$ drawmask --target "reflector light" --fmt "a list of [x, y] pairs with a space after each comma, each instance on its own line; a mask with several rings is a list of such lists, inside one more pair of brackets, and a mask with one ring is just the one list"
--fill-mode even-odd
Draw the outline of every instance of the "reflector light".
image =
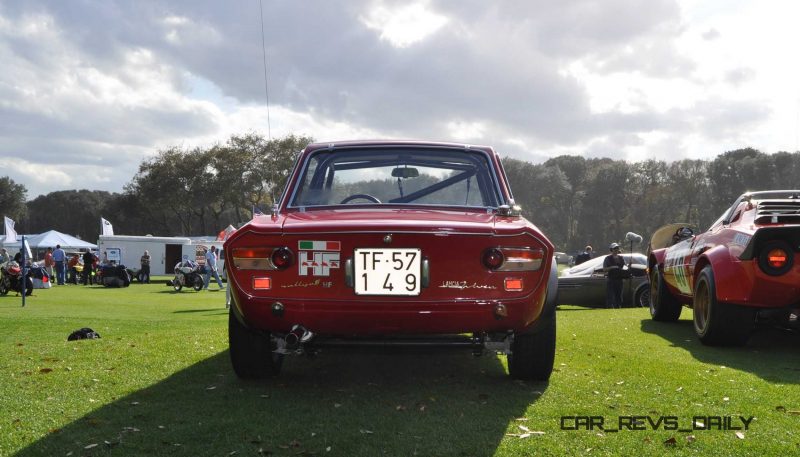
[[504, 284], [506, 291], [519, 291], [523, 290], [523, 280], [520, 278], [505, 278]]
[[271, 278], [267, 277], [253, 277], [253, 288], [258, 290], [262, 290], [271, 289]]

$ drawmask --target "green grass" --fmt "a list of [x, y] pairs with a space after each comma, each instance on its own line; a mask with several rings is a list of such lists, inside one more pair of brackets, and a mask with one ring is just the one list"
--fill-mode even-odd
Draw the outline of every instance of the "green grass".
[[[552, 455], [792, 455], [800, 453], [800, 400], [800, 336], [776, 329], [759, 331], [746, 348], [706, 348], [694, 339], [688, 309], [678, 324], [652, 323], [644, 309], [588, 310], [566, 307], [558, 312], [558, 347], [555, 370], [549, 384], [516, 382], [506, 376], [505, 357], [485, 356], [478, 359], [462, 352], [429, 354], [327, 351], [314, 358], [288, 358], [281, 377], [261, 382], [243, 382], [234, 377], [228, 361], [224, 295], [220, 292], [172, 292], [165, 285], [133, 285], [126, 289], [72, 286], [37, 291], [21, 309], [19, 297], [0, 297], [0, 455], [40, 456], [151, 455], [483, 456]], [[690, 426], [694, 415], [739, 415], [756, 417], [740, 440], [733, 431], [568, 431], [559, 429], [561, 416], [605, 416], [608, 423], [623, 415], [677, 416], [682, 426]], [[85, 325], [100, 332], [102, 339], [66, 342], [68, 333]], [[521, 426], [541, 433], [523, 439]], [[676, 445], [663, 444], [674, 436]]]

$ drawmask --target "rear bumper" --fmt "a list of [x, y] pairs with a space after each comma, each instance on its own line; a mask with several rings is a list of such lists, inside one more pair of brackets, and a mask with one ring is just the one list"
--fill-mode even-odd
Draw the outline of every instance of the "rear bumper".
[[[523, 331], [536, 321], [544, 306], [547, 291], [541, 290], [524, 299], [502, 300], [461, 300], [453, 302], [439, 303], [405, 301], [401, 302], [383, 302], [379, 300], [357, 303], [344, 301], [302, 300], [295, 299], [281, 300], [246, 296], [233, 288], [231, 292], [234, 312], [247, 327], [280, 334], [289, 332], [297, 323], [318, 335], [337, 337], [367, 337], [416, 334], [450, 334], [480, 332]], [[498, 319], [495, 309], [497, 305], [504, 305], [507, 316]], [[282, 313], [276, 313], [272, 308], [278, 301], [282, 306]]]

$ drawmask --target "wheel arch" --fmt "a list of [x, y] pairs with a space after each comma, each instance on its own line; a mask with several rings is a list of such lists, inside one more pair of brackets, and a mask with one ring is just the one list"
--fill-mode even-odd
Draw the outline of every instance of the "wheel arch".
[[705, 252], [699, 256], [694, 268], [693, 277], [694, 284], [696, 284], [703, 269], [710, 266], [712, 270], [714, 282], [715, 298], [720, 302], [740, 302], [746, 295], [742, 280], [746, 277], [741, 269], [740, 261], [732, 256], [726, 247], [720, 245]]

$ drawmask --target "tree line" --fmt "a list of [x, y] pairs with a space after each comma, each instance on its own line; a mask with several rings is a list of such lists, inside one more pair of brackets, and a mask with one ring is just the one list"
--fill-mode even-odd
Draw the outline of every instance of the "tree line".
[[[517, 202], [522, 206], [524, 216], [541, 228], [559, 250], [570, 252], [581, 250], [587, 243], [603, 254], [611, 242], [623, 242], [626, 233], [630, 231], [643, 235], [646, 241], [659, 226], [674, 222], [688, 222], [703, 230], [707, 229], [738, 196], [747, 191], [800, 188], [800, 152], [765, 154], [751, 147], [726, 152], [709, 161], [686, 159], [669, 163], [657, 160], [630, 163], [625, 161], [606, 159], [587, 159], [577, 156], [558, 156], [538, 165], [506, 157], [503, 162]], [[646, 244], [633, 249], [646, 249]]]
[[[740, 193], [750, 190], [800, 189], [800, 152], [766, 154], [750, 147], [723, 153], [712, 160], [682, 160], [669, 163], [657, 160], [630, 163], [620, 160], [559, 156], [540, 164], [509, 158], [502, 160], [517, 203], [522, 206], [523, 215], [543, 230], [560, 251], [574, 252], [591, 243], [601, 253], [610, 242], [621, 242], [629, 230], [647, 237], [660, 226], [672, 222], [687, 222], [705, 230]], [[298, 151], [314, 140], [309, 137], [292, 135], [270, 140], [258, 134], [232, 135], [225, 143], [189, 149], [174, 147], [164, 149], [142, 161], [137, 172], [119, 193], [84, 190], [55, 191], [26, 202], [27, 189], [9, 177], [0, 177], [0, 213], [16, 220], [18, 233], [37, 233], [53, 229], [91, 241], [96, 240], [100, 232], [100, 216], [112, 221], [116, 234], [151, 234], [155, 236], [193, 236], [214, 234], [229, 224], [236, 225], [250, 219], [253, 206], [267, 211], [279, 198]]]
[[51, 192], [26, 202], [26, 189], [8, 177], [0, 178], [0, 213], [15, 219], [17, 233], [38, 233], [53, 229], [92, 242], [96, 241], [100, 233], [100, 217], [105, 218], [113, 224], [115, 234], [129, 234], [163, 236], [195, 236], [215, 234], [230, 224], [236, 225], [250, 219], [254, 207], [267, 211], [279, 197], [298, 152], [313, 140], [308, 137], [291, 135], [281, 138], [269, 140], [258, 134], [232, 135], [225, 143], [205, 147], [189, 148], [172, 147], [160, 150], [152, 157], [143, 160], [135, 174], [120, 193], [92, 190], [70, 190]]

